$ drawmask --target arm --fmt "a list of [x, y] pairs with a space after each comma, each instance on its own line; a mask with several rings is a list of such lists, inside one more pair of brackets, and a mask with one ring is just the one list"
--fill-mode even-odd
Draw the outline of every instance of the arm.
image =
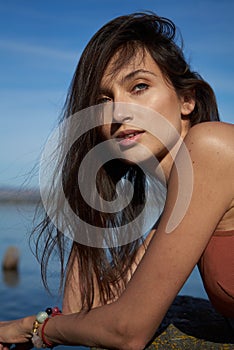
[[173, 300], [199, 259], [217, 225], [230, 206], [233, 195], [233, 148], [233, 127], [214, 123], [193, 127], [185, 141], [191, 155], [194, 173], [194, 183], [191, 201], [185, 216], [179, 225], [169, 234], [164, 232], [176, 199], [178, 180], [176, 170], [173, 169], [170, 177], [168, 195], [164, 213], [156, 234], [152, 239], [146, 252], [122, 296], [114, 303], [96, 308], [87, 313], [78, 313], [54, 318], [49, 321], [45, 329], [45, 336], [51, 342], [74, 345], [81, 344], [89, 346], [102, 346], [117, 349], [143, 349], [145, 345], [152, 337]]
[[194, 177], [194, 184], [192, 198], [185, 217], [176, 229], [169, 234], [164, 232], [176, 199], [178, 180], [176, 170], [172, 170], [169, 185], [168, 196], [164, 213], [160, 225], [134, 275], [122, 296], [114, 303], [95, 309], [84, 315], [78, 314], [70, 315], [67, 323], [63, 322], [63, 318], [58, 318], [48, 323], [46, 334], [50, 340], [63, 343], [69, 340], [75, 339], [82, 344], [93, 346], [102, 345], [117, 348], [142, 348], [151, 338], [176, 295], [184, 283], [199, 259], [217, 225], [229, 207], [233, 196], [233, 145], [233, 127], [217, 123], [206, 124], [192, 128], [185, 141], [190, 152], [193, 165]]

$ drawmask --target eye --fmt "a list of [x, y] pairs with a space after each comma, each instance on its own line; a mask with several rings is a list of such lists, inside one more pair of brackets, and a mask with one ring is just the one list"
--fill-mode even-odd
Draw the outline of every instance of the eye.
[[135, 93], [139, 93], [143, 92], [143, 91], [148, 89], [149, 87], [149, 85], [145, 83], [140, 83], [136, 85], [133, 87], [133, 92]]
[[103, 97], [99, 97], [97, 100], [97, 102], [98, 104], [110, 102], [112, 101], [110, 97], [104, 96]]

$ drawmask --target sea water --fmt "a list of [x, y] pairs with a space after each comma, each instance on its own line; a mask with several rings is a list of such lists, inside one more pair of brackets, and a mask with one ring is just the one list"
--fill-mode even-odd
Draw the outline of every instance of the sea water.
[[[27, 315], [35, 314], [48, 307], [58, 305], [61, 309], [61, 297], [58, 297], [56, 292], [59, 282], [59, 270], [55, 261], [51, 267], [51, 273], [49, 279], [50, 285], [55, 291], [54, 295], [48, 294], [42, 284], [40, 273], [40, 267], [29, 247], [29, 236], [32, 229], [32, 224], [35, 208], [33, 204], [5, 203], [0, 205], [0, 263], [2, 262], [5, 252], [9, 246], [14, 246], [18, 248], [20, 255], [19, 268], [17, 273], [12, 272], [7, 274], [0, 269], [0, 303], [1, 313], [0, 320], [9, 320], [23, 317]], [[207, 298], [206, 294], [203, 288], [198, 271], [195, 269], [179, 294], [185, 295], [189, 295], [197, 297]], [[57, 350], [67, 349], [68, 347], [62, 346], [58, 346]], [[88, 349], [84, 347], [69, 347], [81, 350]]]

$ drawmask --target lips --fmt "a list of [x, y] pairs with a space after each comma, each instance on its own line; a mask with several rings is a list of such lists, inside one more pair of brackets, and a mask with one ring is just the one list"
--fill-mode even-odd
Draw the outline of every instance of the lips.
[[137, 130], [126, 130], [121, 132], [116, 136], [116, 138], [117, 142], [121, 145], [123, 146], [127, 146], [131, 145], [137, 141], [141, 136], [144, 132], [145, 131]]

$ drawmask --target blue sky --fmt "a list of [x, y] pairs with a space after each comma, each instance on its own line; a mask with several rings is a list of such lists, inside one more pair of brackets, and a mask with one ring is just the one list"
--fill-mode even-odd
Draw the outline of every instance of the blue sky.
[[[20, 185], [28, 178], [33, 166], [37, 163], [46, 140], [55, 126], [63, 105], [64, 99], [80, 54], [91, 37], [103, 24], [116, 16], [142, 10], [151, 10], [162, 16], [172, 19], [179, 28], [183, 35], [185, 47], [185, 53], [193, 68], [198, 71], [212, 86], [216, 93], [222, 120], [228, 122], [234, 123], [234, 33], [233, 22], [234, 0], [177, 0], [80, 0], [0, 0], [0, 157], [0, 185]], [[33, 186], [38, 186], [38, 178], [36, 173], [28, 185]]]

